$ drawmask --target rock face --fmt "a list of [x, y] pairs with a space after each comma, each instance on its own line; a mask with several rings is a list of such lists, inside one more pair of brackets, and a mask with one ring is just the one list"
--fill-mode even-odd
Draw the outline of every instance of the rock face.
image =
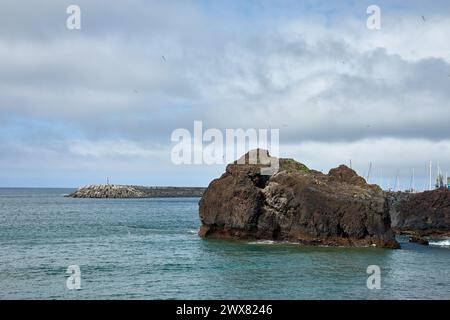
[[206, 188], [186, 187], [149, 187], [137, 186], [115, 185], [89, 185], [80, 188], [76, 191], [67, 197], [80, 198], [145, 198], [168, 197], [201, 197], [205, 189]]
[[350, 246], [375, 246], [391, 248], [399, 248], [390, 225], [389, 209], [383, 192], [377, 185], [369, 185], [350, 168], [343, 166], [333, 169], [327, 174], [308, 169], [306, 166], [291, 159], [279, 159], [280, 171], [272, 176], [263, 176], [260, 172], [261, 164], [229, 164], [221, 177], [211, 182], [200, 201], [200, 217], [202, 224], [198, 235], [205, 238], [252, 239], [264, 239], [290, 241], [311, 245]]
[[415, 238], [428, 237], [443, 237], [450, 236], [450, 190], [446, 189], [438, 189], [436, 190], [410, 194], [406, 193], [392, 193], [388, 195], [391, 219], [392, 219], [392, 226], [397, 233], [410, 234]]
[[409, 240], [409, 242], [415, 243], [427, 246], [429, 245], [429, 241], [421, 237], [412, 236]]

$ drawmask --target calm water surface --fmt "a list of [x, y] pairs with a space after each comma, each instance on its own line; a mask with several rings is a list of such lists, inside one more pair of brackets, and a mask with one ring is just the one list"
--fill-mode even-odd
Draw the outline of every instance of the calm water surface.
[[[443, 243], [427, 247], [402, 242], [402, 250], [387, 250], [375, 248], [362, 248], [356, 249], [308, 247], [285, 244], [200, 240], [196, 233], [199, 226], [197, 198], [174, 199], [144, 199], [108, 200], [63, 198], [72, 189], [0, 189], [0, 299], [34, 299], [38, 298], [63, 299], [320, 299], [450, 299], [450, 248]], [[366, 285], [368, 265], [377, 265], [381, 268], [382, 286], [381, 290], [369, 290]], [[66, 289], [67, 269], [68, 265], [80, 265], [82, 290]]]

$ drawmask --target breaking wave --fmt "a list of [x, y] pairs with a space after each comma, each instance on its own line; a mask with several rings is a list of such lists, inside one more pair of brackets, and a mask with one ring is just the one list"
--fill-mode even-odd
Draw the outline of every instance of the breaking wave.
[[446, 239], [448, 240], [436, 241], [430, 241], [429, 244], [435, 246], [439, 246], [450, 247], [450, 239]]
[[248, 242], [248, 244], [261, 244], [266, 245], [271, 244], [275, 244], [276, 242], [272, 240], [258, 240], [256, 241]]

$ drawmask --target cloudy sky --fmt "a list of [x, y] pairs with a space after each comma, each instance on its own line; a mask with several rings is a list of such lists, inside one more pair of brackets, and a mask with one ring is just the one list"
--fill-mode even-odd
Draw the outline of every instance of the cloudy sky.
[[[178, 128], [193, 130], [194, 120], [201, 120], [205, 129], [280, 128], [280, 155], [295, 158], [312, 168], [325, 171], [351, 159], [354, 168], [362, 175], [366, 175], [371, 161], [373, 165], [371, 182], [393, 186], [398, 171], [402, 188], [409, 188], [411, 172], [415, 168], [416, 188], [423, 189], [428, 183], [428, 162], [432, 160], [434, 174], [438, 161], [444, 173], [450, 170], [450, 4], [447, 0], [409, 1], [314, 1], [200, 0], [196, 1], [2, 0], [0, 4], [0, 186], [72, 187], [93, 183], [103, 183], [109, 175], [112, 182], [126, 184], [203, 186], [224, 171], [224, 165], [174, 165], [171, 160], [171, 133]], [[66, 29], [67, 8], [72, 3], [81, 7], [81, 30]], [[369, 30], [366, 26], [367, 6], [377, 4], [381, 10], [381, 30]]]

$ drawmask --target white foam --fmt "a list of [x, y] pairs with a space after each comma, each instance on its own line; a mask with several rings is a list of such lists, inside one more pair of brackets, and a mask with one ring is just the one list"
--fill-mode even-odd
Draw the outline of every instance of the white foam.
[[254, 241], [247, 243], [250, 244], [261, 244], [266, 245], [271, 244], [275, 244], [276, 242], [272, 240], [256, 240], [258, 241]]
[[450, 239], [446, 239], [448, 240], [436, 241], [438, 242], [431, 242], [430, 240], [429, 244], [431, 245], [438, 246], [449, 246], [450, 248]]

